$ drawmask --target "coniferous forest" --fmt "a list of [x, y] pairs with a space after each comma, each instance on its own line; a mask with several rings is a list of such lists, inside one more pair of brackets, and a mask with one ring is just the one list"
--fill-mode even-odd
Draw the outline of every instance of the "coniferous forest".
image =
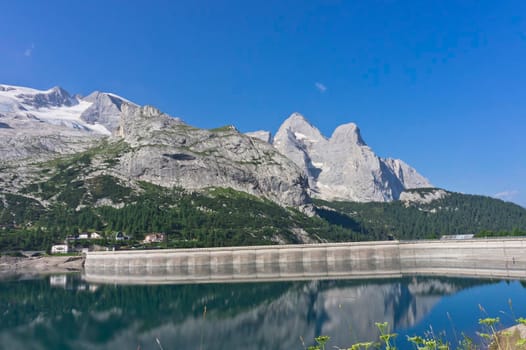
[[[139, 246], [145, 235], [154, 232], [165, 233], [165, 240], [154, 246], [163, 248], [248, 245], [311, 242], [401, 239], [431, 239], [450, 234], [476, 234], [481, 236], [502, 235], [524, 235], [526, 230], [526, 210], [519, 206], [486, 197], [449, 193], [446, 197], [427, 204], [409, 204], [399, 201], [388, 203], [363, 203], [314, 201], [316, 216], [308, 216], [293, 208], [284, 208], [273, 202], [230, 189], [214, 188], [198, 192], [191, 192], [176, 188], [168, 190], [148, 183], [141, 183], [138, 189], [127, 188], [117, 179], [107, 174], [78, 183], [74, 181], [68, 187], [48, 182], [34, 185], [23, 194], [2, 193], [0, 204], [0, 246], [2, 251], [33, 250], [49, 250], [51, 245], [82, 232], [99, 232], [103, 238], [83, 243], [117, 246]], [[53, 191], [57, 200], [45, 207], [33, 196], [52, 197], [46, 191]], [[115, 236], [119, 231], [131, 239], [124, 241], [115, 241]]]
[[[104, 172], [94, 176], [90, 172], [95, 158], [104, 155], [104, 162], [113, 161], [126, 144], [118, 143], [110, 147], [106, 145], [78, 154], [39, 164], [42, 180], [31, 182], [16, 192], [0, 191], [0, 251], [37, 250], [49, 250], [51, 245], [83, 233], [97, 232], [102, 237], [77, 244], [84, 245], [139, 247], [147, 233], [164, 233], [164, 239], [153, 246], [160, 248], [223, 246], [312, 242], [439, 238], [443, 235], [462, 234], [476, 234], [482, 236], [501, 235], [524, 235], [526, 231], [526, 209], [514, 204], [487, 197], [452, 193], [426, 204], [397, 201], [386, 203], [367, 203], [314, 201], [312, 215], [307, 215], [294, 208], [283, 207], [271, 201], [227, 188], [210, 188], [199, 191], [160, 187], [147, 182], [128, 182]], [[116, 241], [116, 237], [119, 233], [129, 239]], [[432, 189], [412, 190], [424, 194]]]

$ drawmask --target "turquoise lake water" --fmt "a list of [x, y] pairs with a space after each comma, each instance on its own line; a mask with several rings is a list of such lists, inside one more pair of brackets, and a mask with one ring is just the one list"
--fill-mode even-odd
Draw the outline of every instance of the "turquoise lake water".
[[526, 317], [526, 283], [515, 281], [418, 277], [398, 279], [366, 280], [283, 281], [279, 282], [176, 285], [107, 285], [87, 284], [80, 275], [30, 277], [13, 277], [0, 281], [0, 349], [193, 349], [302, 349], [313, 344], [314, 336], [325, 335], [332, 337], [327, 348], [350, 346], [353, 342], [379, 339], [374, 322], [388, 322], [398, 334], [396, 342], [399, 349], [411, 348], [405, 336], [431, 332], [453, 343], [458, 342], [464, 333], [478, 342], [477, 331], [482, 331], [477, 320], [488, 316], [501, 318], [502, 327], [511, 325], [518, 316]]

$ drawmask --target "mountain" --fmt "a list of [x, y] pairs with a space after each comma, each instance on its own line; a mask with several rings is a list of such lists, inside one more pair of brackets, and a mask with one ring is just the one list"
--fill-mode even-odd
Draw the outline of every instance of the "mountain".
[[95, 91], [89, 95], [82, 99], [81, 101], [90, 102], [92, 106], [90, 106], [80, 114], [80, 118], [91, 126], [100, 125], [112, 134], [119, 126], [121, 113], [123, 104], [129, 104], [127, 105], [138, 106], [133, 103], [114, 94]]
[[338, 127], [329, 139], [300, 115], [295, 113], [283, 123], [273, 140], [270, 133], [261, 131], [244, 136], [233, 125], [207, 130], [193, 127], [150, 106], [141, 107], [126, 99], [110, 93], [95, 92], [85, 97], [73, 95], [58, 87], [43, 91], [0, 84], [0, 249], [47, 249], [54, 242], [63, 240], [68, 235], [85, 231], [100, 231], [108, 235], [123, 230], [137, 243], [149, 232], [166, 232], [166, 247], [190, 247], [384, 239], [394, 235], [400, 238], [419, 238], [443, 234], [526, 229], [526, 210], [498, 200], [451, 193], [443, 190], [420, 188], [430, 186], [428, 181], [405, 163], [399, 160], [380, 158], [366, 145], [357, 126], [351, 123]]
[[106, 136], [110, 135], [119, 123], [122, 105], [132, 103], [114, 94], [96, 92], [84, 98], [77, 96], [72, 96], [62, 88], [58, 87], [43, 91], [24, 87], [5, 85], [0, 85], [0, 157], [0, 161], [28, 159], [49, 159], [62, 154], [70, 154], [84, 150], [92, 146]]
[[26, 88], [0, 85], [0, 120], [3, 126], [0, 130], [2, 155], [0, 161], [9, 161], [25, 159], [25, 161], [48, 160], [59, 155], [78, 153], [95, 147], [110, 135], [109, 144], [122, 141], [128, 146], [118, 159], [113, 160], [114, 164], [92, 169], [92, 176], [102, 171], [111, 172], [116, 176], [128, 180], [147, 181], [166, 187], [177, 186], [192, 190], [213, 187], [228, 187], [270, 199], [281, 204], [298, 207], [310, 203], [306, 190], [306, 182], [300, 170], [289, 160], [267, 143], [258, 142], [230, 127], [207, 130], [194, 128], [151, 107], [141, 107], [115, 94], [95, 92], [84, 98], [70, 96], [65, 90], [58, 88], [42, 91]]
[[270, 132], [269, 131], [259, 130], [257, 131], [252, 132], [244, 133], [248, 136], [256, 138], [268, 143], [271, 143], [272, 139], [272, 136]]
[[124, 106], [118, 135], [132, 148], [121, 156], [118, 163], [113, 169], [123, 176], [146, 181], [166, 187], [178, 186], [186, 189], [195, 190], [211, 187], [227, 187], [269, 199], [282, 205], [298, 207], [311, 203], [306, 188], [306, 180], [300, 170], [288, 159], [267, 143], [258, 141], [242, 134], [231, 126], [209, 130], [197, 129], [185, 124], [180, 120], [171, 117], [152, 107], [137, 108]]
[[3, 123], [9, 124], [9, 121], [18, 120], [24, 121], [27, 125], [16, 124], [27, 129], [35, 128], [34, 124], [28, 123], [28, 121], [39, 123], [40, 127], [55, 126], [64, 126], [73, 130], [110, 135], [118, 124], [122, 105], [127, 104], [136, 105], [120, 96], [108, 93], [95, 92], [84, 98], [77, 95], [73, 96], [59, 86], [43, 91], [30, 88], [6, 85], [0, 85], [0, 117]]
[[319, 130], [311, 124], [300, 114], [294, 113], [283, 123], [274, 137], [273, 144], [280, 152], [295, 162], [307, 175], [313, 196], [326, 200], [344, 200], [362, 202], [374, 201], [379, 202], [391, 201], [399, 199], [401, 193], [406, 189], [432, 187], [429, 181], [408, 165], [401, 160], [378, 157], [370, 147], [366, 145], [356, 124], [352, 123], [342, 125], [336, 128], [330, 138], [323, 136]]

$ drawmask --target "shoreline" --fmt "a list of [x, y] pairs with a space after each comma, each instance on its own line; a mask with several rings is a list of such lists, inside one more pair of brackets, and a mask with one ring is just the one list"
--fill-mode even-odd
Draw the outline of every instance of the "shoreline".
[[66, 273], [81, 272], [83, 269], [85, 258], [84, 256], [50, 256], [28, 257], [20, 257], [0, 256], [0, 276], [13, 275], [26, 275], [30, 274], [39, 275], [62, 273]]

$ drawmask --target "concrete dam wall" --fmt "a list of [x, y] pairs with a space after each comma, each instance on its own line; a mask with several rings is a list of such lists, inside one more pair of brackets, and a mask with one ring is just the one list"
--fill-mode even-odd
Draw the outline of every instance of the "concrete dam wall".
[[510, 239], [481, 239], [450, 241], [393, 241], [338, 243], [298, 245], [263, 246], [217, 248], [91, 252], [87, 254], [84, 276], [87, 281], [109, 283], [188, 283], [310, 279], [345, 278], [384, 278], [420, 275], [461, 276], [495, 278], [526, 279], [526, 238]]

